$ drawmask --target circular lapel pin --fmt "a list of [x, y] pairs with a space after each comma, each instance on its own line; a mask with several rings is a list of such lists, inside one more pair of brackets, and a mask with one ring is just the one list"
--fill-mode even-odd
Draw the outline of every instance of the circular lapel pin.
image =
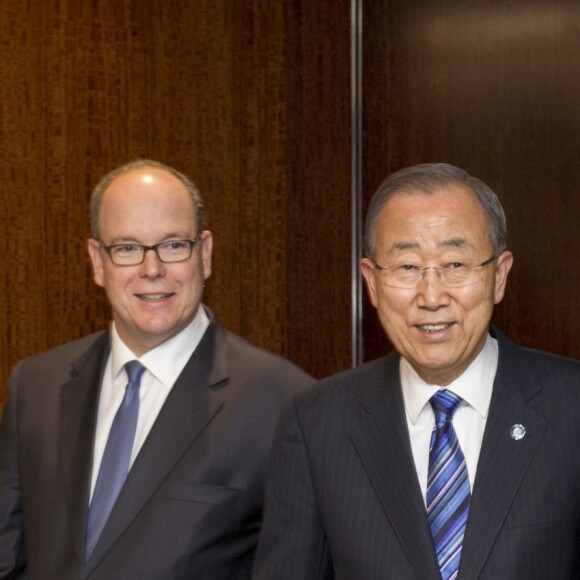
[[512, 426], [510, 430], [510, 434], [513, 439], [517, 441], [522, 439], [525, 435], [526, 431], [524, 426], [520, 424], [516, 424]]

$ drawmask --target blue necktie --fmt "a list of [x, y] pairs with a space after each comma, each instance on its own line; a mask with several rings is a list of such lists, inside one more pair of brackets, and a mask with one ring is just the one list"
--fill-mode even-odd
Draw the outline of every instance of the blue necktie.
[[112, 423], [99, 471], [88, 513], [85, 555], [87, 561], [91, 554], [103, 529], [127, 476], [139, 412], [139, 390], [141, 377], [146, 368], [139, 362], [135, 360], [129, 362], [124, 366], [130, 379], [125, 389], [124, 397]]
[[435, 427], [431, 439], [427, 492], [427, 512], [436, 553], [443, 580], [456, 579], [458, 573], [463, 539], [467, 520], [470, 500], [470, 489], [465, 459], [452, 424], [453, 415], [462, 399], [450, 391], [443, 390], [437, 392], [430, 400], [435, 416]]

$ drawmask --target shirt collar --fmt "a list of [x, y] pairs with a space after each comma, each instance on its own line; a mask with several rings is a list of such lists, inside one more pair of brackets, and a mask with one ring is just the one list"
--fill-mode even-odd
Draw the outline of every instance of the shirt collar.
[[[498, 363], [498, 350], [497, 341], [488, 334], [484, 346], [479, 354], [462, 375], [445, 387], [459, 396], [480, 414], [482, 418], [486, 418], [489, 408], [495, 375]], [[422, 380], [407, 360], [400, 357], [400, 375], [406, 411], [412, 423], [416, 423], [421, 412], [433, 394], [443, 387], [436, 385], [431, 385]]]
[[122, 340], [119, 335], [114, 321], [111, 325], [111, 367], [113, 380], [118, 376], [127, 362], [137, 359], [162, 383], [170, 387], [174, 384], [203, 336], [210, 322], [204, 307], [200, 306], [192, 322], [178, 334], [138, 358]]

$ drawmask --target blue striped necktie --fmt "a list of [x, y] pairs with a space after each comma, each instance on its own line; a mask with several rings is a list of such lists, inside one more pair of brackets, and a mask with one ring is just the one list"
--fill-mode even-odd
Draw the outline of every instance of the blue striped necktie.
[[146, 368], [138, 361], [134, 360], [126, 363], [125, 367], [130, 382], [126, 385], [124, 397], [112, 423], [96, 482], [88, 514], [85, 548], [85, 559], [89, 558], [105, 525], [127, 476], [139, 412], [139, 390], [141, 377]]
[[430, 400], [435, 416], [435, 426], [431, 439], [427, 492], [427, 513], [442, 578], [445, 580], [457, 578], [463, 541], [468, 514], [470, 499], [470, 489], [465, 459], [452, 424], [453, 415], [462, 399], [446, 389], [437, 392]]

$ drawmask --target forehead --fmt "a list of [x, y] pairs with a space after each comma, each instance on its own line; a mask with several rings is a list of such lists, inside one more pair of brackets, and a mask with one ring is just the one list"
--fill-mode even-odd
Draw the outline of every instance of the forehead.
[[195, 223], [195, 209], [193, 201], [184, 184], [170, 173], [161, 169], [144, 167], [134, 169], [116, 178], [109, 186], [103, 194], [99, 216], [100, 227], [106, 229], [110, 228], [126, 230], [133, 229], [153, 229], [177, 227], [183, 228]]
[[432, 193], [416, 192], [407, 192], [395, 193], [384, 205], [379, 216], [377, 231], [377, 249], [382, 255], [410, 249], [427, 250], [450, 247], [479, 251], [490, 247], [489, 228], [487, 217], [481, 203], [473, 192], [465, 187], [453, 184], [436, 190]]
[[185, 186], [178, 178], [168, 171], [162, 168], [145, 166], [143, 167], [136, 167], [125, 172], [115, 178], [108, 186], [103, 195], [109, 197], [114, 193], [122, 190], [126, 194], [134, 194], [160, 190], [165, 191], [180, 191], [189, 197], [189, 194]]

